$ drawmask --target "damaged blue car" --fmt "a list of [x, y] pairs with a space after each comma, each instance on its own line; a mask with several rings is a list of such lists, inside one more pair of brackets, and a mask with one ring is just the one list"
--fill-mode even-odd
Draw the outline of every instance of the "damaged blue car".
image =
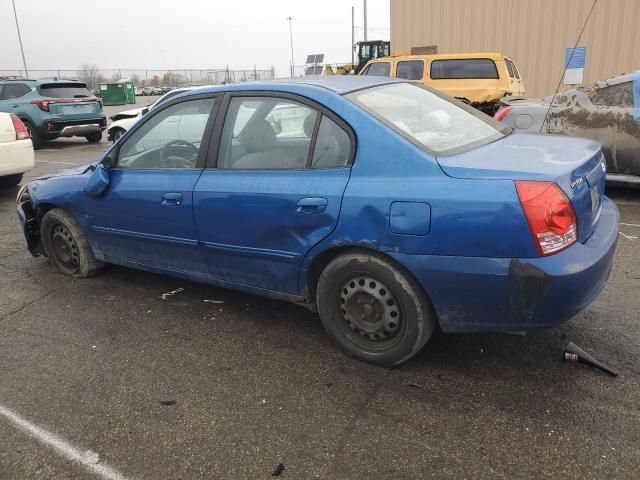
[[94, 276], [107, 262], [296, 302], [318, 311], [323, 325], [336, 344], [352, 356], [379, 365], [398, 365], [415, 355], [428, 340], [437, 324], [445, 332], [478, 331], [521, 331], [558, 325], [589, 305], [600, 293], [609, 278], [618, 234], [618, 208], [605, 195], [605, 164], [599, 143], [575, 138], [518, 134], [489, 117], [434, 90], [395, 79], [368, 77], [323, 77], [200, 88], [172, 98], [138, 122], [97, 163], [33, 181], [20, 190], [16, 203], [30, 253], [45, 256], [63, 273], [75, 277]]

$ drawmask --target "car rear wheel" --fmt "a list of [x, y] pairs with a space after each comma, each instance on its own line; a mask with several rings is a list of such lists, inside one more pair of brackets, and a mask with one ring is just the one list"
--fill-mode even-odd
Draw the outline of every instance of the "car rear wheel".
[[82, 278], [93, 276], [105, 265], [96, 259], [88, 241], [73, 217], [59, 208], [51, 210], [44, 215], [40, 224], [41, 240], [46, 254], [50, 260], [60, 272], [73, 277]]
[[32, 143], [34, 150], [42, 149], [44, 142], [43, 137], [36, 131], [31, 122], [27, 121], [23, 121], [31, 137]]
[[16, 175], [12, 175], [4, 176], [0, 177], [0, 186], [7, 187], [11, 187], [19, 184], [23, 178], [23, 174], [14, 174]]
[[85, 136], [85, 137], [89, 143], [98, 143], [101, 141], [102, 137], [102, 132], [95, 132], [90, 134]]
[[379, 255], [356, 252], [343, 255], [333, 260], [322, 273], [318, 282], [316, 301], [321, 320], [326, 330], [340, 348], [353, 357], [382, 366], [391, 366], [401, 364], [415, 355], [430, 338], [436, 323], [436, 318], [432, 306], [415, 280], [400, 267]]

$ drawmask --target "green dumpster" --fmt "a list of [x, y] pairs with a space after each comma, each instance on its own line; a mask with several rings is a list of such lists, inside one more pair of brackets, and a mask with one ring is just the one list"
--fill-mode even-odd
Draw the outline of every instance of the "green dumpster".
[[103, 105], [108, 106], [130, 104], [135, 104], [135, 94], [133, 82], [129, 80], [122, 80], [112, 83], [104, 83], [99, 85], [101, 96], [103, 100]]

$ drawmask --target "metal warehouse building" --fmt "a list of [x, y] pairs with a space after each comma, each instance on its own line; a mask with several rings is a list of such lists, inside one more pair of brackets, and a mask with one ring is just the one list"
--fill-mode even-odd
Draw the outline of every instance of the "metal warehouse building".
[[[496, 51], [513, 58], [524, 78], [528, 96], [544, 96], [552, 93], [563, 76], [566, 58], [572, 58], [571, 68], [580, 67], [583, 59], [583, 84], [640, 68], [640, 29], [637, 24], [640, 17], [640, 0], [597, 0], [588, 22], [586, 22], [595, 0], [391, 0], [391, 44], [393, 52], [408, 52], [417, 47], [437, 46], [438, 53]], [[579, 45], [587, 48], [580, 52], [585, 56], [570, 53], [586, 23]]]

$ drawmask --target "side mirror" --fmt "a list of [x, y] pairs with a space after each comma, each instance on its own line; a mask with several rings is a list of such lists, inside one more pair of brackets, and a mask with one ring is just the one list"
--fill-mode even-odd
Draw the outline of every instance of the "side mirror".
[[149, 111], [149, 109], [150, 108], [146, 107], [142, 109], [141, 114], [142, 116], [146, 115]]
[[99, 163], [88, 179], [84, 189], [88, 197], [97, 198], [102, 195], [109, 185], [110, 180], [109, 176], [109, 172], [103, 163]]
[[110, 156], [105, 157], [100, 163], [104, 168], [108, 170], [112, 169], [115, 165], [115, 162], [113, 158], [109, 155]]
[[633, 89], [634, 111], [634, 118], [635, 122], [640, 124], [640, 69], [634, 73], [633, 80]]

